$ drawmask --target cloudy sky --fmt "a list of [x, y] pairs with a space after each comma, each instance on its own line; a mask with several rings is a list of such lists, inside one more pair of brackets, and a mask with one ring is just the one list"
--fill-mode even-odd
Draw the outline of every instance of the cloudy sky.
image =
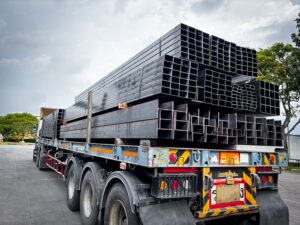
[[295, 19], [300, 11], [300, 0], [171, 0], [38, 0], [0, 0], [0, 115], [12, 112], [27, 112], [38, 114], [40, 106], [66, 108], [72, 104], [76, 95], [102, 77], [176, 25], [182, 22], [241, 45], [256, 48], [264, 48], [275, 42], [290, 42], [290, 34], [295, 31]]

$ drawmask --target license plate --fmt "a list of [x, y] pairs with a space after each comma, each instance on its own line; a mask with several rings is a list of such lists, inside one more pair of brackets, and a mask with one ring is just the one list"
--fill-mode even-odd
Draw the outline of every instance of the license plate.
[[234, 185], [229, 185], [224, 182], [221, 185], [220, 183], [213, 185], [213, 186], [210, 193], [210, 204], [211, 208], [225, 207], [228, 206], [240, 205], [245, 204], [245, 187], [244, 183], [241, 182], [233, 184]]
[[240, 185], [218, 185], [216, 189], [216, 198], [217, 196], [216, 202], [217, 204], [229, 202], [235, 202], [240, 200]]

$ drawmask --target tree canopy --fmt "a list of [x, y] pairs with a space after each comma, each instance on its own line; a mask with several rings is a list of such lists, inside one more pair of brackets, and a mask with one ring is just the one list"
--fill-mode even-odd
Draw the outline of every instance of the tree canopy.
[[26, 139], [30, 139], [35, 138], [36, 134], [36, 129], [38, 124], [38, 120], [37, 117], [29, 113], [12, 113], [14, 114], [9, 114], [2, 116], [0, 116], [0, 132], [3, 136], [5, 140], [13, 140], [18, 141]]

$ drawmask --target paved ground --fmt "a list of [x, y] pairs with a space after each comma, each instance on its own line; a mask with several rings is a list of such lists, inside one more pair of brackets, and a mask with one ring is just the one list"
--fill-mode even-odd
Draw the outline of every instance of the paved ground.
[[287, 205], [289, 209], [290, 219], [290, 225], [300, 225], [300, 173], [299, 171], [295, 172], [290, 172], [286, 171], [280, 176], [279, 181], [279, 191], [282, 198]]
[[[59, 225], [81, 225], [79, 213], [72, 212], [67, 208], [66, 201], [66, 189], [63, 181], [61, 177], [53, 172], [49, 171], [39, 171], [32, 161], [32, 146], [0, 146], [0, 225], [48, 225], [52, 224]], [[289, 208], [290, 214], [290, 225], [300, 225], [300, 173], [290, 172], [284, 172], [280, 177], [280, 193]]]
[[24, 147], [18, 146], [0, 146], [0, 224], [3, 225], [53, 225], [80, 225], [81, 223], [79, 213], [70, 212], [66, 204], [66, 190], [63, 179], [58, 175], [50, 171], [40, 171], [37, 169], [32, 161], [32, 152], [33, 146], [28, 146]]

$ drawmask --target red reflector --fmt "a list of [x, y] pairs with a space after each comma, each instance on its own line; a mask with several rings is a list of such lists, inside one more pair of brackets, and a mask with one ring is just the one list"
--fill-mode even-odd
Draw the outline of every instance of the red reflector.
[[262, 180], [263, 184], [266, 184], [267, 182], [267, 176], [262, 176]]
[[256, 171], [260, 172], [261, 171], [272, 171], [272, 167], [258, 167], [257, 166]]
[[172, 189], [174, 190], [178, 190], [180, 186], [180, 185], [179, 181], [175, 180], [174, 180], [172, 184]]
[[170, 154], [169, 158], [171, 162], [176, 162], [177, 158], [177, 155], [173, 153], [174, 154]]
[[166, 173], [198, 173], [198, 169], [196, 168], [176, 168], [173, 167], [169, 168], [165, 168], [164, 171]]

